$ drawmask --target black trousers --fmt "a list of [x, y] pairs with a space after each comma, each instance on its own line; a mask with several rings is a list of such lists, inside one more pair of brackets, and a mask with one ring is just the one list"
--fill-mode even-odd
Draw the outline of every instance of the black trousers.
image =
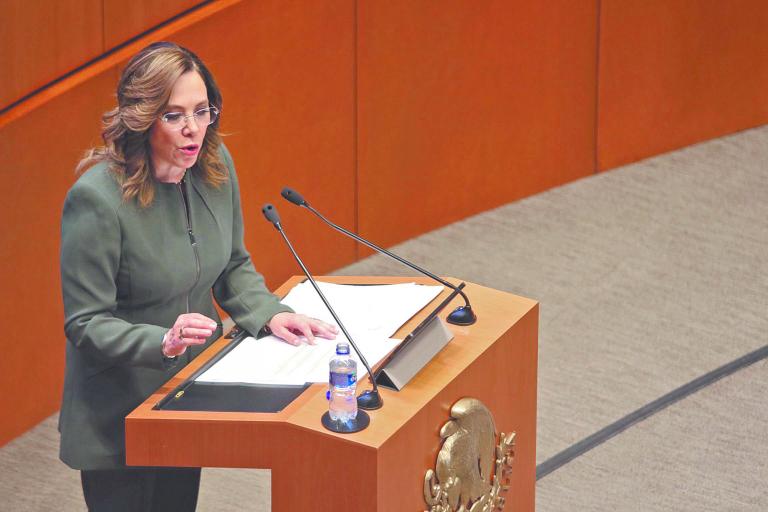
[[86, 504], [90, 512], [154, 512], [167, 511], [192, 512], [196, 509], [201, 471], [200, 468], [149, 468], [144, 467], [107, 470], [81, 470], [81, 480]]

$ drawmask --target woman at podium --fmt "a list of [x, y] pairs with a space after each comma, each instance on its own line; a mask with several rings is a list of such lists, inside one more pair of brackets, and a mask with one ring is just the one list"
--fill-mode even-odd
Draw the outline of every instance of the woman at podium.
[[66, 372], [59, 426], [61, 433], [60, 459], [80, 472], [84, 494], [89, 510], [195, 510], [200, 476], [200, 468], [130, 468], [125, 465], [124, 417], [221, 334], [221, 324], [213, 299], [244, 329], [254, 334], [265, 328], [291, 343], [312, 342], [314, 335], [334, 338], [335, 327], [293, 312], [268, 291], [245, 248], [238, 182], [232, 158], [220, 140], [219, 121], [222, 111], [222, 96], [207, 66], [189, 50], [163, 41], [146, 47], [128, 62], [117, 85], [117, 106], [103, 115], [103, 146], [91, 149], [77, 167], [81, 174], [66, 196], [62, 217], [61, 270], [66, 339]]

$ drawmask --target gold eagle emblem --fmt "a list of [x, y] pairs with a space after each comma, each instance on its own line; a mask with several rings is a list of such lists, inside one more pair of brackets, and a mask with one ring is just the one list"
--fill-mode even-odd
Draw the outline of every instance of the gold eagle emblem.
[[438, 455], [435, 470], [427, 470], [424, 480], [424, 498], [429, 508], [427, 512], [490, 512], [503, 510], [505, 502], [503, 494], [508, 491], [514, 453], [515, 433], [507, 434], [501, 433], [497, 442], [493, 416], [483, 403], [473, 398], [462, 398], [451, 407], [451, 419], [444, 424], [439, 433], [443, 443]]

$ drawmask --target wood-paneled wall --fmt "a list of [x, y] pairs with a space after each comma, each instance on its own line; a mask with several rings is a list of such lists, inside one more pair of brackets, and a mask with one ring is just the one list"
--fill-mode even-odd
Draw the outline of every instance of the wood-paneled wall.
[[19, 0], [3, 0], [0, 18], [0, 110], [38, 88], [68, 72], [85, 62], [97, 56], [103, 51], [101, 15], [101, 0], [62, 0], [54, 2]]
[[113, 103], [109, 93], [117, 79], [116, 71], [108, 70], [83, 82], [12, 123], [0, 128], [0, 154], [4, 158], [0, 172], [5, 183], [0, 209], [3, 227], [0, 231], [0, 275], [2, 290], [0, 297], [0, 324], [5, 325], [0, 365], [0, 445], [22, 433], [58, 408], [61, 397], [64, 356], [63, 313], [58, 265], [60, 238], [59, 226], [64, 195], [75, 179], [74, 166], [84, 149], [98, 142], [98, 131], [94, 129], [101, 115]]
[[768, 122], [768, 3], [764, 0], [700, 1], [678, 0], [601, 0], [600, 33], [598, 156], [598, 170], [604, 170], [694, 143]]
[[[339, 223], [386, 246], [500, 204], [667, 149], [768, 122], [768, 55], [767, 7], [759, 0], [712, 2], [602, 0], [538, 2], [488, 0], [431, 2], [336, 0], [212, 1], [111, 54], [0, 114], [0, 150], [6, 198], [1, 202], [0, 265], [0, 321], [7, 329], [0, 366], [0, 446], [57, 409], [62, 387], [64, 343], [58, 264], [60, 211], [65, 193], [76, 178], [73, 171], [82, 151], [98, 142], [100, 114], [112, 105], [118, 72], [129, 57], [150, 41], [171, 39], [191, 48], [208, 63], [224, 92], [223, 127], [240, 175], [248, 244], [256, 264], [273, 287], [298, 270], [279, 237], [259, 213], [263, 202], [276, 202], [289, 235], [313, 272], [325, 273], [365, 255], [354, 244], [324, 227], [310, 214], [279, 199], [279, 189], [288, 184]], [[0, 107], [198, 2], [191, 1], [118, 3], [111, 1], [65, 0], [49, 14], [16, 0], [8, 0], [0, 59]], [[39, 44], [12, 20], [32, 25], [42, 19], [56, 36]], [[99, 21], [72, 17], [75, 8], [81, 15], [98, 10]], [[50, 54], [50, 40], [71, 42], [67, 45]], [[98, 25], [91, 35], [83, 26]]]
[[164, 0], [160, 2], [149, 0], [61, 0], [51, 1], [3, 0], [0, 21], [0, 111], [32, 92], [143, 32], [193, 7], [206, 3], [201, 0]]
[[597, 1], [508, 2], [504, 0], [477, 2], [458, 0], [443, 2], [414, 2], [407, 0], [392, 0], [385, 2], [360, 2], [358, 21], [358, 168], [359, 226], [361, 234], [390, 245], [467, 216], [590, 174], [594, 168], [595, 64]]
[[102, 4], [103, 36], [103, 42], [104, 50], [108, 50], [153, 27], [197, 5], [204, 3], [200, 0], [132, 0], [128, 3], [124, 0], [101, 0]]

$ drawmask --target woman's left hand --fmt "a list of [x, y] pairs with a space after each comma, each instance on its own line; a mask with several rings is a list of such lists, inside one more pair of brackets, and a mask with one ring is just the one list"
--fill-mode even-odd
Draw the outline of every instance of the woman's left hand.
[[315, 345], [315, 336], [319, 336], [327, 339], [335, 339], [338, 329], [337, 327], [317, 319], [309, 317], [305, 315], [287, 312], [283, 312], [275, 315], [267, 324], [272, 333], [286, 341], [288, 343], [296, 346], [302, 343], [301, 337], [306, 338], [306, 342], [311, 345]]

